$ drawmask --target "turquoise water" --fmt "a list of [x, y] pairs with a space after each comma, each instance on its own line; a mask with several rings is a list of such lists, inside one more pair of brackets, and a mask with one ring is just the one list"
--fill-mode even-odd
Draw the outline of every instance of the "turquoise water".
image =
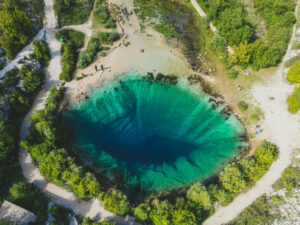
[[231, 159], [239, 153], [238, 147], [244, 144], [237, 140], [245, 132], [242, 124], [232, 115], [228, 119], [220, 113], [221, 107], [214, 109], [209, 101], [211, 97], [195, 88], [180, 81], [178, 85], [164, 84], [144, 79], [134, 72], [121, 76], [116, 80], [103, 84], [101, 88], [96, 88], [91, 91], [87, 100], [72, 103], [69, 109], [63, 113], [67, 126], [73, 134], [73, 148], [80, 158], [99, 172], [104, 170], [108, 176], [112, 174], [113, 168], [121, 168], [126, 176], [125, 187], [143, 186], [143, 190], [160, 190], [183, 186], [199, 180], [206, 179], [217, 172]]

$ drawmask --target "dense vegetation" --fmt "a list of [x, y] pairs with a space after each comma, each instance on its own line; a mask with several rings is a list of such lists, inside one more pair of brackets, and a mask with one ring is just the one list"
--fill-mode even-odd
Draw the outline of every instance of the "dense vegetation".
[[34, 42], [33, 40], [34, 52], [34, 57], [40, 62], [42, 66], [47, 67], [50, 60], [50, 51], [47, 42], [43, 41], [39, 41], [35, 40]]
[[106, 28], [116, 28], [116, 22], [112, 17], [108, 9], [108, 3], [104, 0], [97, 0], [94, 11], [93, 12], [93, 25], [102, 25]]
[[58, 22], [60, 26], [72, 25], [76, 25], [85, 23], [88, 19], [94, 3], [94, 0], [56, 0], [54, 6], [54, 8], [55, 12], [58, 17]]
[[293, 64], [287, 74], [287, 80], [292, 84], [296, 84], [295, 89], [294, 87], [294, 92], [289, 96], [287, 100], [289, 105], [288, 108], [288, 110], [292, 113], [297, 113], [300, 109], [300, 85], [299, 87], [300, 81], [300, 62], [298, 61]]
[[32, 23], [29, 18], [24, 11], [20, 9], [19, 1], [4, 0], [4, 1], [0, 6], [0, 26], [2, 33], [0, 39], [0, 43], [2, 47], [5, 51], [6, 55], [9, 59], [13, 59], [22, 48], [29, 43], [32, 37], [33, 33], [33, 27]]
[[[251, 64], [255, 70], [276, 65], [280, 62], [286, 51], [292, 32], [292, 28], [295, 21], [294, 11], [295, 9], [295, 0], [290, 0], [285, 1], [281, 0], [253, 0], [254, 6], [257, 11], [263, 18], [266, 25], [266, 31], [264, 36], [262, 39], [258, 39], [255, 35], [255, 26], [249, 22], [249, 19], [245, 10], [241, 2], [237, 0], [228, 0], [224, 1], [212, 0], [197, 0], [207, 13], [208, 17], [216, 26], [221, 36], [224, 37], [228, 44], [232, 46], [235, 53], [231, 56], [233, 63], [246, 67]], [[219, 42], [224, 50], [224, 42]]]
[[102, 44], [106, 44], [111, 45], [120, 38], [120, 35], [116, 32], [99, 32], [98, 37], [100, 41]]
[[252, 24], [250, 24], [248, 16], [246, 11], [245, 11], [241, 2], [237, 0], [228, 0], [222, 1], [214, 0], [210, 1], [206, 0], [197, 0], [202, 7], [207, 13], [208, 19], [214, 24], [221, 35], [227, 40], [228, 44], [232, 46], [234, 45], [238, 45], [239, 43], [248, 41], [249, 43], [253, 39], [254, 33], [254, 28]]
[[55, 34], [56, 39], [64, 43], [62, 44], [61, 48], [62, 58], [62, 64], [63, 66], [62, 71], [59, 77], [62, 80], [66, 81], [70, 81], [72, 80], [72, 76], [75, 70], [76, 70], [78, 55], [78, 49], [84, 46], [84, 34], [81, 32], [73, 30], [68, 29], [64, 29], [59, 31]]

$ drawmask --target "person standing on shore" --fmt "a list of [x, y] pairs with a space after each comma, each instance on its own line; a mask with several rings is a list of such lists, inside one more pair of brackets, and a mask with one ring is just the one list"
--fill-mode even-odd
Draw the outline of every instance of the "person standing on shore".
[[95, 65], [95, 69], [96, 73], [98, 70], [97, 69], [97, 65]]

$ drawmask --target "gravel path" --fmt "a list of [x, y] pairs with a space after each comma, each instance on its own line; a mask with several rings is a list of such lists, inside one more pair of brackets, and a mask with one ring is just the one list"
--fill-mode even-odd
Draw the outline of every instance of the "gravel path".
[[[94, 220], [99, 221], [107, 220], [114, 221], [119, 225], [138, 225], [132, 218], [128, 216], [124, 218], [117, 216], [110, 212], [104, 209], [100, 202], [96, 198], [89, 201], [80, 200], [70, 192], [54, 184], [49, 182], [41, 175], [39, 170], [33, 163], [29, 154], [20, 146], [19, 153], [19, 159], [24, 175], [28, 181], [44, 191], [55, 203], [73, 210], [76, 214], [88, 217]], [[61, 66], [60, 62], [61, 58], [60, 51], [60, 43], [55, 38], [55, 32], [56, 20], [53, 8], [53, 4], [54, 0], [45, 0], [45, 13], [46, 17], [45, 30], [46, 41], [48, 42], [51, 54], [51, 60], [46, 72], [46, 81], [45, 83], [46, 91], [41, 91], [35, 100], [30, 111], [26, 116], [21, 126], [20, 137], [21, 141], [24, 140], [29, 133], [30, 122], [29, 121], [34, 111], [43, 108], [46, 99], [49, 93], [49, 89], [53, 86], [56, 86], [60, 84], [59, 75], [61, 71]], [[27, 53], [28, 49], [21, 52], [28, 54]], [[8, 66], [13, 66], [13, 64]]]
[[[283, 61], [273, 77], [269, 78], [262, 84], [255, 85], [252, 89], [252, 95], [255, 100], [260, 106], [265, 115], [265, 119], [262, 124], [264, 130], [262, 134], [265, 139], [270, 141], [278, 147], [279, 151], [279, 156], [276, 162], [273, 163], [268, 171], [251, 189], [235, 198], [233, 202], [227, 206], [220, 208], [202, 224], [207, 225], [219, 225], [228, 223], [236, 217], [247, 207], [254, 201], [265, 193], [272, 191], [272, 186], [281, 176], [283, 171], [290, 165], [292, 152], [300, 146], [300, 113], [293, 115], [288, 112], [286, 99], [293, 92], [293, 86], [289, 85], [285, 78], [288, 69], [284, 67], [284, 62], [297, 53], [300, 54], [300, 49], [295, 54], [295, 50], [292, 50], [292, 45], [296, 38], [296, 33], [300, 32], [299, 28], [296, 32], [295, 25], [292, 39], [290, 42], [288, 49]], [[274, 97], [275, 101], [270, 101], [269, 97]], [[300, 1], [298, 0], [298, 6]]]

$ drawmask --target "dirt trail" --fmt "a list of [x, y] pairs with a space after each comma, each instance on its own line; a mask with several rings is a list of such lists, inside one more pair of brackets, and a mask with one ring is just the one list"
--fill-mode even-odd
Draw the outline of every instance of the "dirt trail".
[[[225, 207], [222, 207], [217, 210], [215, 214], [208, 218], [203, 224], [206, 225], [219, 225], [228, 223], [240, 214], [244, 209], [250, 205], [259, 197], [268, 192], [272, 192], [272, 186], [281, 176], [283, 171], [290, 165], [292, 152], [300, 146], [300, 113], [293, 115], [288, 112], [286, 99], [293, 92], [293, 87], [285, 79], [288, 69], [284, 67], [284, 62], [296, 54], [300, 54], [300, 50], [292, 50], [293, 41], [297, 38], [296, 33], [300, 32], [299, 28], [296, 32], [296, 26], [294, 26], [293, 35], [286, 54], [275, 75], [264, 82], [256, 85], [252, 89], [252, 95], [255, 100], [260, 106], [265, 115], [265, 119], [262, 124], [264, 130], [261, 135], [267, 140], [272, 142], [278, 147], [279, 153], [279, 157], [271, 166], [267, 173], [248, 191], [237, 196], [232, 203]], [[270, 97], [274, 97], [275, 101], [270, 101]], [[298, 1], [298, 7], [300, 1]]]

